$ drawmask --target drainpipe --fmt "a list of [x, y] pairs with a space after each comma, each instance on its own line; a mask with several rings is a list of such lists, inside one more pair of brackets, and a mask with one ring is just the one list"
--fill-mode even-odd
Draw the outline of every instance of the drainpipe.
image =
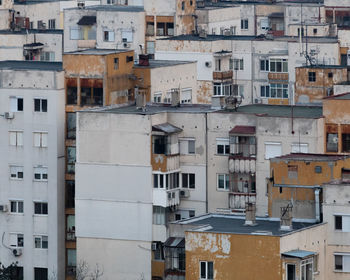
[[206, 141], [205, 145], [206, 161], [206, 213], [208, 213], [208, 123], [207, 116], [208, 118], [208, 113], [205, 113], [205, 133], [206, 133], [205, 137]]
[[319, 196], [320, 194], [320, 190], [318, 187], [317, 190], [316, 188], [314, 192], [315, 194], [315, 210], [316, 222], [320, 222], [320, 200]]

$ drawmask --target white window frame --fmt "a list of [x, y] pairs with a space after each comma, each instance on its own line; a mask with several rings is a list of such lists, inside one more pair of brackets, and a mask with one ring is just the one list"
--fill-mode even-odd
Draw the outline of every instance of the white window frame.
[[42, 132], [37, 131], [33, 132], [33, 141], [34, 147], [44, 148], [48, 147], [48, 132]]
[[[214, 262], [212, 261], [200, 261], [199, 266], [199, 279], [202, 280], [213, 280], [214, 278]], [[208, 271], [208, 264], [212, 262], [213, 278], [209, 278]], [[205, 263], [205, 278], [202, 278], [202, 265], [200, 264]]]
[[[229, 174], [223, 173], [218, 173], [217, 176], [217, 190], [220, 191], [228, 191], [229, 189]], [[219, 178], [220, 176], [224, 176], [224, 188], [220, 188], [219, 185]]]
[[[21, 200], [10, 199], [10, 213], [13, 214], [23, 214], [24, 212], [24, 202], [25, 201]], [[12, 203], [14, 203], [15, 207], [15, 211], [12, 211]], [[18, 210], [21, 208], [22, 210], [23, 211]], [[20, 206], [21, 204], [21, 207], [18, 207]]]
[[[45, 216], [47, 216], [49, 211], [48, 210], [48, 202], [40, 201], [33, 201], [34, 205], [34, 215]], [[43, 209], [43, 205], [46, 204], [47, 206], [47, 213], [35, 213], [35, 204], [36, 204], [39, 203], [41, 204], [41, 212], [44, 212], [42, 211]]]
[[[277, 157], [282, 155], [282, 143], [280, 142], [266, 142], [264, 143], [265, 147], [265, 154], [264, 156], [265, 160], [269, 160], [271, 158]], [[266, 153], [267, 151], [267, 147], [268, 145], [273, 146], [273, 145], [278, 146], [279, 146], [281, 151], [280, 153], [276, 153], [276, 155], [273, 155], [268, 157]]]
[[[10, 165], [10, 179], [13, 180], [23, 180], [24, 176], [24, 167], [22, 166], [14, 165]], [[19, 176], [19, 173], [22, 173], [22, 177]]]
[[82, 29], [78, 26], [71, 26], [70, 29], [70, 40], [82, 40], [83, 38], [82, 33]]
[[[288, 58], [270, 58], [269, 63], [269, 72], [274, 73], [288, 73]], [[277, 71], [277, 63], [281, 63], [281, 71]], [[274, 63], [275, 65], [275, 69], [274, 71], [270, 70], [272, 69], [271, 65]], [[286, 63], [286, 69], [284, 69], [285, 67], [284, 67]]]
[[[230, 147], [229, 138], [216, 138], [216, 150], [215, 154], [218, 155], [229, 155], [230, 153]], [[223, 153], [220, 153], [218, 152], [218, 148], [219, 146], [223, 146]], [[226, 147], [227, 145], [229, 150], [227, 154], [226, 151]]]
[[[196, 177], [195, 173], [191, 173], [183, 172], [185, 173], [181, 173], [181, 187], [187, 189], [195, 189], [196, 187]], [[190, 178], [192, 174], [194, 177], [194, 184], [192, 187], [190, 184]], [[186, 176], [187, 178], [187, 186], [184, 186], [183, 177]]]
[[[38, 165], [40, 166], [35, 166], [34, 169], [33, 180], [36, 181], [48, 181], [48, 168], [44, 166], [42, 166]], [[35, 175], [39, 175], [40, 178], [36, 178], [37, 176]]]
[[[33, 101], [34, 103], [33, 102], [34, 108], [34, 112], [36, 113], [40, 112], [47, 113], [48, 109], [48, 102], [47, 98], [38, 97], [34, 97]], [[40, 106], [38, 107], [40, 107], [38, 111], [36, 110], [35, 109], [35, 104], [36, 100], [39, 100], [40, 104]], [[43, 100], [47, 101], [46, 102], [46, 111], [43, 110]]]
[[132, 43], [133, 41], [133, 31], [131, 30], [123, 30], [121, 31], [122, 37], [122, 42], [125, 43], [125, 42], [128, 43]]
[[295, 276], [293, 280], [296, 280], [297, 273], [297, 269], [295, 268], [297, 268], [297, 264], [295, 263], [286, 263], [285, 266], [286, 275], [286, 279], [288, 279], [288, 265], [294, 266], [294, 276]]
[[[44, 250], [48, 249], [48, 236], [46, 235], [34, 235], [34, 248], [37, 249], [46, 249]], [[37, 247], [37, 241], [36, 243], [37, 239], [39, 241], [40, 245], [41, 246]], [[42, 246], [44, 245], [42, 244], [47, 244], [45, 248], [45, 246], [46, 245]], [[44, 243], [45, 242], [47, 243]]]
[[313, 263], [314, 265], [313, 260], [313, 258], [307, 258], [309, 259], [302, 260], [300, 264], [300, 279], [306, 279], [307, 272], [306, 267], [304, 271], [305, 273], [303, 278], [303, 274], [302, 276], [303, 272], [303, 268], [305, 265], [305, 268], [308, 264], [311, 264], [312, 268], [312, 278], [307, 280], [313, 280], [313, 274], [314, 270]]
[[[158, 206], [154, 205], [152, 209], [152, 224], [157, 225], [165, 225], [166, 223], [166, 209], [164, 207], [160, 206]], [[155, 211], [156, 210], [158, 211]]]
[[[265, 72], [263, 73], [269, 72], [270, 66], [270, 62], [268, 58], [260, 58], [260, 72]], [[263, 69], [262, 69], [261, 65], [262, 67], [262, 61], [264, 66]]]
[[[104, 30], [103, 33], [103, 41], [106, 42], [114, 42], [115, 40], [115, 34], [114, 30]], [[107, 41], [105, 36], [105, 34], [106, 36], [106, 31], [108, 35], [107, 38], [108, 36]]]
[[242, 58], [234, 58], [233, 61], [233, 69], [236, 71], [243, 71], [244, 69], [244, 59]]
[[[343, 214], [335, 213], [333, 214], [334, 218], [334, 230], [337, 232], [350, 232], [350, 214]], [[342, 229], [336, 229], [335, 226], [336, 228], [335, 218], [336, 216], [340, 216], [342, 219]]]
[[15, 146], [20, 147], [18, 146], [23, 146], [23, 133], [25, 132], [18, 130], [14, 131], [9, 131], [9, 145], [11, 146]]
[[189, 138], [178, 138], [179, 144], [180, 155], [194, 155], [196, 154], [195, 147], [196, 147], [195, 138], [191, 138], [187, 137]]
[[[275, 99], [289, 99], [289, 86], [288, 84], [284, 84], [272, 83], [269, 85], [270, 93], [270, 97], [268, 98]], [[278, 92], [280, 91], [281, 92], [281, 96], [278, 96]], [[273, 91], [275, 91], [275, 96], [273, 96]], [[285, 97], [285, 93], [287, 93], [286, 95]]]
[[[167, 179], [166, 173], [153, 173], [153, 178], [152, 176], [153, 182], [153, 188], [156, 189], [167, 189], [167, 184], [166, 177]], [[155, 177], [157, 177], [157, 188], [155, 185]], [[163, 186], [162, 186], [161, 181], [164, 181], [163, 182]], [[162, 177], [161, 176], [162, 174]], [[161, 179], [162, 178], [162, 180]]]
[[263, 30], [269, 30], [269, 19], [267, 18], [261, 18], [260, 23], [260, 29]]
[[241, 30], [248, 30], [249, 28], [249, 20], [247, 19], [241, 19]]
[[192, 102], [192, 88], [184, 88], [182, 89], [181, 90], [181, 103], [184, 104], [191, 104]]
[[309, 144], [307, 143], [292, 143], [291, 146], [291, 152], [294, 153], [308, 153], [309, 151]]
[[154, 103], [161, 103], [162, 97], [162, 92], [157, 92], [155, 93], [154, 93], [153, 97]]
[[[333, 260], [334, 264], [333, 269], [337, 272], [350, 272], [350, 252], [337, 252], [333, 254], [334, 256]], [[335, 268], [335, 256], [341, 256], [342, 258], [342, 269], [340, 270]]]
[[[10, 96], [10, 111], [13, 112], [23, 112], [24, 110], [24, 98], [20, 96]], [[19, 106], [18, 101], [21, 100], [22, 100], [22, 110], [19, 109]]]
[[[11, 248], [23, 248], [24, 246], [24, 234], [22, 233], [15, 233], [11, 232], [10, 234], [9, 232], [9, 243]], [[20, 242], [20, 239], [22, 239], [22, 242]]]

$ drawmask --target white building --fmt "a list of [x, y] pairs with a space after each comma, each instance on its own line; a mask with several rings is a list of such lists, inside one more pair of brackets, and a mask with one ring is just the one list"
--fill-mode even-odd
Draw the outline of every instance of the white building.
[[64, 279], [64, 140], [64, 84], [62, 63], [49, 62], [4, 61], [0, 63], [0, 131], [1, 136], [0, 145], [0, 169], [1, 173], [0, 186], [0, 224], [2, 240], [0, 247], [0, 259], [5, 266], [17, 261], [20, 272], [28, 280], [48, 279], [47, 276], [57, 275], [57, 279]]

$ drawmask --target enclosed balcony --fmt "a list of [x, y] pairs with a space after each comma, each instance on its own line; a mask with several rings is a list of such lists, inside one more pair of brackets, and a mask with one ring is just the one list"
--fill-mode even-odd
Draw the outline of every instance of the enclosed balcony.
[[229, 71], [214, 71], [213, 74], [213, 80], [219, 80], [232, 79], [233, 77], [233, 71], [231, 70], [227, 70]]
[[229, 132], [230, 140], [230, 159], [251, 159], [255, 160], [256, 154], [256, 147], [255, 126], [236, 126]]
[[246, 203], [251, 203], [249, 202], [255, 203], [256, 199], [256, 188], [255, 173], [236, 173], [230, 174], [229, 183], [230, 187], [229, 192], [229, 204], [230, 208], [235, 210], [244, 211]]

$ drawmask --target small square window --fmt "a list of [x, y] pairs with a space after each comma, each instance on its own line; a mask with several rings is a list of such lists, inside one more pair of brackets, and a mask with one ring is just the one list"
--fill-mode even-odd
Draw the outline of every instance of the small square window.
[[342, 230], [342, 216], [335, 216], [335, 229], [338, 230]]
[[114, 69], [118, 69], [119, 67], [119, 59], [118, 58], [114, 58]]
[[308, 74], [308, 78], [309, 82], [315, 82], [316, 80], [316, 72], [309, 72]]
[[331, 72], [328, 73], [328, 78], [333, 78], [333, 73]]
[[317, 34], [317, 28], [314, 28], [313, 31], [314, 34]]
[[315, 166], [315, 173], [322, 173], [322, 167], [320, 166]]

